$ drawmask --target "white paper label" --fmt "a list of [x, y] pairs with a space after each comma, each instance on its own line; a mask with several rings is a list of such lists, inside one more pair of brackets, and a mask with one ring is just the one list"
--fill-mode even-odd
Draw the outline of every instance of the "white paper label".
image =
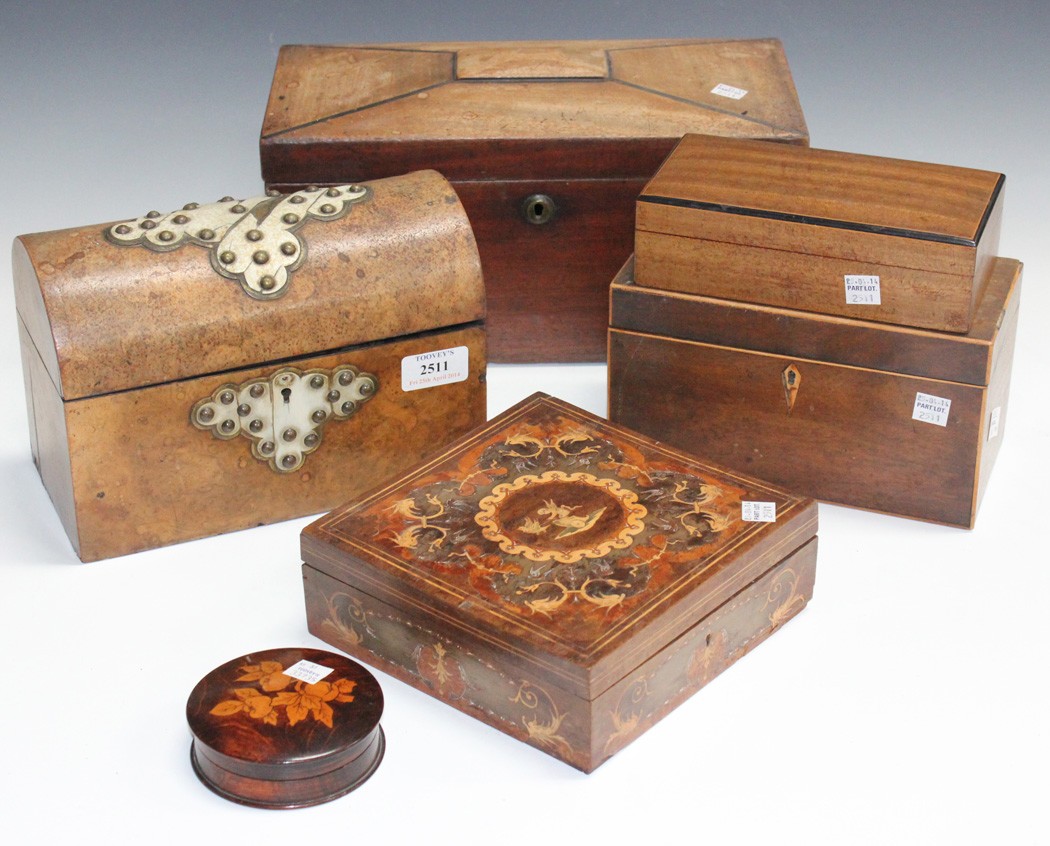
[[747, 90], [723, 83], [719, 83], [712, 89], [710, 93], [720, 96], [736, 100], [742, 99], [748, 92]]
[[468, 378], [469, 368], [469, 350], [465, 345], [453, 348], [433, 351], [411, 356], [403, 357], [401, 365], [402, 390], [406, 392], [435, 387], [464, 381]]
[[331, 673], [333, 669], [303, 659], [282, 672], [286, 675], [309, 684], [314, 684], [323, 679]]
[[951, 403], [950, 399], [938, 397], [920, 392], [917, 392], [913, 409], [912, 419], [945, 427], [948, 421]]
[[776, 504], [772, 502], [748, 501], [741, 501], [741, 519], [745, 522], [776, 522]]
[[992, 411], [990, 417], [988, 433], [988, 440], [998, 437], [1001, 413], [1001, 407], [997, 406]]
[[847, 305], [881, 305], [881, 298], [880, 277], [876, 275], [847, 275], [843, 276], [845, 281], [845, 299]]

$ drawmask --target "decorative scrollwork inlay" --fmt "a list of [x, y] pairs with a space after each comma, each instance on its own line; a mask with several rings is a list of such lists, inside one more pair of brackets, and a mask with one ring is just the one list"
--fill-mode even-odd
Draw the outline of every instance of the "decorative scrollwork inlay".
[[274, 299], [286, 293], [292, 273], [303, 264], [307, 251], [306, 241], [298, 231], [307, 221], [331, 221], [346, 216], [351, 206], [367, 199], [372, 191], [356, 184], [303, 190], [295, 193], [238, 200], [228, 197], [210, 204], [189, 203], [181, 209], [164, 215], [153, 210], [143, 217], [110, 226], [104, 233], [109, 242], [123, 246], [140, 245], [159, 252], [171, 251], [191, 243], [208, 249], [211, 266], [222, 276], [238, 282], [247, 295], [257, 299]]

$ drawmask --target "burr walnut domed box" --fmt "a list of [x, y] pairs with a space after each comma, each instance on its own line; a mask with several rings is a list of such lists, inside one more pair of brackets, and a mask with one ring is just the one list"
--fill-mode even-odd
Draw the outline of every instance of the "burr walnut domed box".
[[385, 750], [385, 738], [379, 723], [383, 708], [383, 696], [377, 680], [363, 667], [344, 656], [317, 649], [269, 649], [237, 658], [208, 673], [194, 688], [185, 707], [192, 736], [191, 761], [194, 771], [205, 785], [224, 798], [251, 806], [279, 809], [294, 808], [322, 803], [346, 794], [366, 781], [378, 768]]
[[112, 224], [22, 236], [14, 244], [14, 275], [33, 457], [74, 548], [87, 561], [326, 510], [371, 485], [375, 475], [396, 472], [485, 419], [484, 293], [475, 238], [450, 183], [432, 171], [395, 178], [249, 199], [225, 199]]
[[584, 771], [590, 772], [803, 609], [812, 593], [816, 556], [816, 505], [810, 500], [709, 464], [539, 393], [450, 445], [447, 449], [307, 527], [302, 534], [306, 607], [311, 631], [328, 642], [471, 715]]
[[691, 132], [800, 144], [808, 143], [806, 126], [783, 48], [775, 39], [739, 40], [662, 39], [658, 40], [435, 43], [283, 46], [279, 54], [260, 139], [262, 173], [266, 184], [284, 190], [310, 184], [335, 184], [389, 176], [424, 167], [437, 169], [452, 181], [476, 230], [488, 294], [491, 359], [495, 361], [597, 361], [604, 360], [609, 280], [632, 251], [635, 197], [684, 133]]

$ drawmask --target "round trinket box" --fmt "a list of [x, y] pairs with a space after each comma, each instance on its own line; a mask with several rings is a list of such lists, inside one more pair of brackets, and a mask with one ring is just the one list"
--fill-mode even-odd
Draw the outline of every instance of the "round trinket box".
[[385, 749], [385, 738], [380, 723], [384, 697], [377, 681], [365, 668], [343, 656], [319, 649], [289, 648], [260, 651], [232, 660], [210, 672], [195, 686], [187, 702], [187, 718], [192, 735], [191, 760], [195, 772], [208, 788], [229, 800], [256, 807], [282, 809], [319, 804], [345, 795], [368, 779], [379, 766]]

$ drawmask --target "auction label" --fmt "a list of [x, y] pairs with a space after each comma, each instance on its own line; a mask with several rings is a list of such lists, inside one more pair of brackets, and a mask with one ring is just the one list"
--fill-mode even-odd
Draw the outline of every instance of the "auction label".
[[1001, 406], [997, 406], [992, 411], [990, 417], [988, 433], [988, 440], [992, 440], [998, 436], [1000, 423], [1001, 411]]
[[333, 668], [328, 668], [310, 661], [303, 659], [282, 672], [286, 675], [309, 684], [315, 684], [333, 672]]
[[712, 89], [710, 93], [720, 96], [736, 100], [742, 99], [748, 92], [747, 90], [723, 83], [719, 83]]
[[845, 299], [847, 305], [881, 305], [881, 296], [880, 277], [876, 275], [852, 275], [846, 274], [844, 278], [845, 284]]
[[945, 427], [948, 421], [951, 403], [950, 399], [938, 397], [933, 395], [917, 392], [913, 409], [912, 419]]
[[402, 390], [406, 392], [466, 381], [469, 371], [469, 350], [465, 345], [453, 348], [433, 351], [404, 357], [401, 364]]
[[741, 519], [745, 522], [776, 522], [776, 506], [775, 502], [741, 501]]

